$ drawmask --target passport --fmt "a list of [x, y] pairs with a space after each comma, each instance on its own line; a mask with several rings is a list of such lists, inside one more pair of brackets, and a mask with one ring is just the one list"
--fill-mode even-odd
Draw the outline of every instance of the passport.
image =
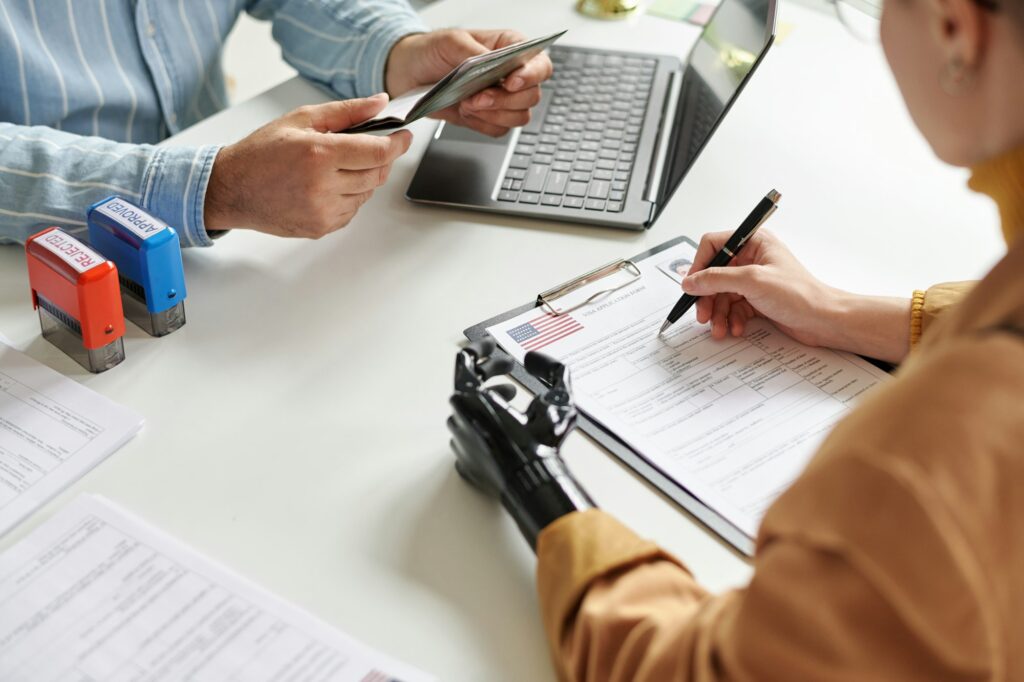
[[542, 52], [567, 32], [561, 31], [550, 35], [522, 42], [467, 59], [435, 84], [415, 89], [391, 101], [383, 111], [375, 117], [341, 132], [349, 134], [376, 132], [387, 132], [400, 129], [425, 116], [453, 105], [499, 83], [504, 78]]

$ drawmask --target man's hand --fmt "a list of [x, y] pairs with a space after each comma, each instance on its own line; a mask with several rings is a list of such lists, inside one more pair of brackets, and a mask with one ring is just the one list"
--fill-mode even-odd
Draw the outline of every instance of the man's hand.
[[[468, 58], [526, 40], [525, 36], [513, 31], [489, 30], [444, 30], [404, 37], [391, 50], [386, 69], [386, 88], [394, 98], [416, 87], [433, 84]], [[510, 128], [524, 125], [530, 121], [530, 109], [540, 101], [540, 84], [551, 76], [554, 68], [546, 54], [540, 54], [507, 76], [499, 86], [491, 87], [456, 105], [435, 113], [432, 117], [471, 128], [485, 134], [497, 137], [506, 134]]]
[[279, 236], [320, 238], [347, 225], [359, 209], [387, 179], [393, 162], [408, 150], [413, 136], [407, 131], [399, 131], [387, 137], [334, 134], [374, 116], [386, 106], [388, 98], [382, 94], [371, 98], [336, 102], [302, 107], [254, 132], [242, 140], [221, 150], [215, 160], [206, 196], [204, 215], [207, 229], [248, 228]]

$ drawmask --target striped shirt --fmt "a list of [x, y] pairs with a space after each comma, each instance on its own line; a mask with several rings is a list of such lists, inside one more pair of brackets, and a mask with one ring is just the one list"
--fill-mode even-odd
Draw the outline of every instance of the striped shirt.
[[224, 41], [242, 11], [273, 22], [273, 33], [285, 60], [306, 77], [346, 99], [384, 91], [384, 68], [391, 46], [405, 35], [426, 30], [405, 0], [0, 0], [0, 243], [23, 243], [28, 236], [52, 224], [80, 234], [85, 230], [85, 213], [90, 204], [112, 194], [121, 194], [177, 228], [184, 245], [211, 245], [202, 219], [205, 193], [218, 146], [157, 148], [152, 145], [226, 107], [227, 97], [220, 61]]

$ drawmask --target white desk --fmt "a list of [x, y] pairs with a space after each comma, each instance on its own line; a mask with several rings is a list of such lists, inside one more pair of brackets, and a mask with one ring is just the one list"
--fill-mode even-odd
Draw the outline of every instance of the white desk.
[[[463, 329], [593, 265], [638, 252], [683, 232], [697, 239], [704, 231], [734, 227], [757, 198], [774, 186], [786, 195], [772, 226], [814, 270], [836, 285], [900, 295], [935, 281], [979, 277], [1001, 252], [994, 208], [963, 188], [964, 173], [940, 167], [909, 122], [877, 48], [858, 44], [829, 15], [785, 4], [781, 20], [794, 28], [771, 54], [654, 229], [638, 234], [419, 207], [402, 198], [434, 123], [416, 124], [416, 143], [383, 187], [346, 230], [319, 242], [281, 240], [244, 232], [228, 235], [213, 248], [186, 254], [188, 326], [168, 338], [153, 341], [129, 325], [126, 363], [105, 375], [89, 376], [42, 340], [28, 300], [23, 254], [17, 248], [0, 249], [0, 329], [34, 357], [147, 416], [141, 435], [37, 516], [0, 542], [5, 548], [79, 491], [101, 492], [168, 531], [368, 643], [450, 680], [553, 680], [534, 597], [532, 556], [501, 509], [460, 482], [453, 470], [445, 426], [454, 354]], [[579, 434], [565, 447], [569, 464], [603, 507], [681, 556], [712, 589], [741, 584], [750, 574], [749, 566]], [[444, 0], [424, 13], [432, 26], [514, 26], [531, 35], [569, 26], [567, 42], [661, 52], [681, 51], [690, 28], [648, 16], [622, 25], [587, 20], [571, 12], [569, 0]], [[293, 80], [181, 134], [179, 143], [228, 142], [297, 105], [324, 99], [310, 86]]]

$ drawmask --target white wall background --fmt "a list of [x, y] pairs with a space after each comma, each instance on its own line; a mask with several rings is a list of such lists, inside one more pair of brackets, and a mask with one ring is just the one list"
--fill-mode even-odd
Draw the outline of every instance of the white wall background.
[[243, 13], [226, 42], [223, 57], [223, 65], [228, 84], [230, 100], [234, 104], [243, 101], [295, 75], [295, 71], [282, 60], [279, 47], [271, 38], [271, 22], [260, 22]]

